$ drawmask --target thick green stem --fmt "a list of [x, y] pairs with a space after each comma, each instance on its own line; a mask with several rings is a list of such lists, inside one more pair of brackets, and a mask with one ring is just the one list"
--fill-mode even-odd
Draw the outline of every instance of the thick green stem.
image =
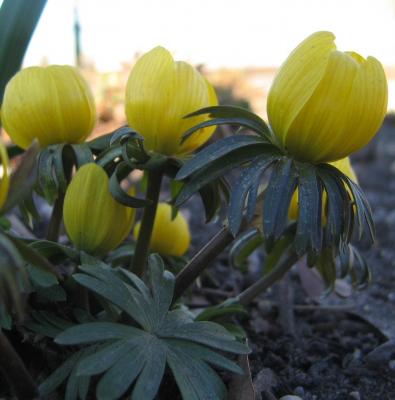
[[0, 368], [13, 388], [18, 399], [34, 399], [38, 394], [37, 387], [22, 361], [7, 338], [0, 329]]
[[228, 227], [223, 227], [189, 262], [176, 277], [175, 287], [173, 299], [173, 302], [177, 300], [189, 287], [216, 256], [220, 254], [234, 239], [233, 235], [229, 231]]
[[150, 170], [148, 173], [148, 177], [146, 199], [150, 201], [150, 204], [146, 206], [144, 210], [134, 254], [131, 264], [131, 269], [137, 276], [142, 277], [145, 273], [149, 251], [149, 246], [153, 228], [159, 198], [162, 179], [163, 174], [162, 171], [156, 170]]
[[269, 273], [261, 278], [256, 282], [244, 291], [238, 296], [237, 295], [238, 302], [244, 305], [248, 304], [261, 293], [271, 286], [277, 281], [283, 277], [286, 272], [288, 272], [299, 258], [295, 253], [291, 253], [284, 257], [274, 269]]

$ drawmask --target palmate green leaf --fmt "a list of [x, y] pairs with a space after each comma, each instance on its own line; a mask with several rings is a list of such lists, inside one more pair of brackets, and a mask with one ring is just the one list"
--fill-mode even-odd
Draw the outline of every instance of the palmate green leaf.
[[[82, 269], [84, 273], [79, 274], [78, 280], [81, 284], [128, 313], [131, 303], [134, 307], [132, 315], [136, 312], [145, 315], [140, 323], [139, 318], [134, 318], [138, 325], [133, 326], [114, 322], [97, 322], [85, 323], [68, 328], [56, 337], [56, 342], [65, 345], [82, 345], [90, 343], [94, 346], [87, 348], [88, 354], [79, 356], [66, 374], [64, 365], [60, 367], [63, 380], [70, 374], [68, 387], [79, 378], [103, 374], [97, 379], [96, 398], [105, 400], [120, 399], [130, 389], [132, 400], [149, 400], [155, 398], [164, 375], [166, 364], [170, 367], [184, 399], [225, 399], [225, 387], [218, 375], [209, 365], [237, 373], [242, 373], [239, 367], [217, 351], [235, 353], [248, 353], [249, 349], [243, 344], [239, 342], [223, 327], [213, 322], [201, 321], [193, 321], [191, 315], [183, 310], [169, 310], [173, 296], [175, 277], [169, 272], [164, 270], [163, 263], [159, 256], [154, 255], [149, 258], [149, 287], [135, 275], [124, 269], [111, 269], [101, 262], [84, 256]], [[189, 381], [192, 385], [185, 385], [185, 381]], [[88, 280], [81, 279], [84, 274]], [[103, 285], [107, 285], [108, 289], [104, 290]], [[76, 389], [71, 394], [75, 396]], [[114, 294], [114, 290], [121, 295]], [[59, 384], [60, 378], [55, 381]], [[116, 283], [118, 288], [113, 288]], [[48, 383], [43, 384], [48, 388]]]
[[33, 2], [27, 2], [24, 0], [3, 0], [0, 10], [0, 105], [3, 99], [4, 90], [7, 83], [11, 78], [20, 68], [26, 50], [37, 23], [46, 4], [46, 0], [36, 0]]

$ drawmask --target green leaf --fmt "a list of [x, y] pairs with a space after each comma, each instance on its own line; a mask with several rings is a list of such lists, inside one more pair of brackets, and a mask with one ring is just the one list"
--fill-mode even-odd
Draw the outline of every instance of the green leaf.
[[221, 206], [221, 198], [220, 189], [218, 183], [218, 178], [216, 181], [208, 183], [199, 190], [200, 197], [203, 203], [204, 208], [205, 212], [206, 222], [207, 223], [213, 220], [213, 219], [217, 214]]
[[111, 133], [104, 134], [97, 137], [87, 142], [86, 143], [94, 154], [97, 155], [99, 154], [110, 147], [111, 137], [112, 139], [113, 132], [109, 132]]
[[24, 242], [9, 234], [5, 234], [8, 238], [13, 244], [25, 261], [51, 274], [59, 280], [63, 279], [60, 273], [55, 266], [50, 263], [49, 261], [33, 248], [24, 243]]
[[192, 357], [206, 362], [214, 366], [222, 369], [231, 372], [242, 375], [244, 372], [238, 365], [227, 358], [204, 346], [198, 344], [192, 343], [186, 343], [185, 341], [174, 339], [168, 339], [166, 342], [170, 347], [178, 349]]
[[126, 164], [122, 162], [118, 164], [110, 178], [109, 188], [112, 195], [116, 201], [125, 206], [135, 208], [141, 208], [146, 206], [151, 203], [146, 199], [141, 199], [128, 195], [121, 187], [120, 182], [119, 175], [124, 173], [125, 168]]
[[34, 284], [43, 287], [49, 287], [58, 283], [58, 281], [55, 275], [45, 270], [37, 268], [33, 265], [32, 266], [31, 264], [27, 266], [27, 271], [30, 277]]
[[73, 151], [73, 153], [75, 161], [77, 168], [79, 168], [84, 165], [88, 163], [94, 162], [94, 160], [92, 152], [88, 144], [84, 143], [80, 143], [82, 144], [71, 144], [69, 145]]
[[128, 326], [122, 324], [106, 322], [92, 322], [73, 326], [68, 329], [57, 336], [55, 340], [57, 344], [69, 345], [85, 343], [90, 343], [100, 341], [117, 339], [136, 338], [136, 339], [140, 338], [143, 333], [141, 330]]
[[85, 375], [87, 376], [96, 375], [104, 372], [110, 368], [122, 357], [129, 352], [134, 348], [136, 348], [136, 344], [135, 340], [121, 340], [119, 341], [112, 342], [103, 346], [91, 355], [83, 359], [79, 364], [77, 374], [80, 375]]
[[11, 174], [10, 181], [10, 189], [5, 203], [2, 208], [2, 212], [4, 214], [20, 203], [31, 193], [37, 177], [37, 158], [39, 151], [39, 144], [35, 141], [26, 151], [22, 157], [16, 170]]
[[182, 180], [206, 166], [233, 151], [248, 146], [263, 145], [267, 146], [267, 143], [258, 137], [249, 135], [239, 135], [235, 136], [230, 136], [215, 142], [206, 147], [200, 151], [191, 159], [184, 164], [176, 175], [176, 180]]
[[258, 157], [252, 161], [250, 165], [244, 169], [239, 178], [237, 184], [231, 193], [228, 214], [229, 227], [231, 232], [234, 236], [239, 232], [244, 213], [245, 200], [249, 194], [251, 189], [258, 179], [259, 182], [261, 176], [268, 167], [275, 161], [275, 157], [270, 157], [262, 158]]
[[52, 204], [57, 197], [59, 188], [57, 179], [55, 179], [54, 175], [54, 171], [55, 155], [53, 147], [49, 147], [40, 151], [38, 162], [38, 185], [44, 196], [47, 201]]
[[117, 144], [107, 148], [102, 152], [98, 155], [95, 161], [98, 165], [104, 168], [109, 164], [113, 163], [115, 159], [122, 156], [122, 147]]
[[[149, 258], [149, 268], [148, 272], [150, 287], [129, 271], [120, 268], [113, 270], [91, 257], [83, 256], [83, 271], [87, 274], [109, 288], [104, 291], [109, 292], [113, 289], [114, 282], [118, 283], [117, 291], [122, 293], [126, 304], [135, 304], [141, 314], [151, 322], [141, 329], [134, 325], [109, 322], [90, 322], [70, 327], [56, 337], [56, 342], [60, 344], [73, 345], [83, 345], [87, 343], [94, 343], [98, 345], [87, 348], [90, 353], [82, 356], [71, 372], [69, 382], [93, 375], [104, 374], [97, 379], [96, 398], [109, 400], [121, 398], [129, 390], [133, 391], [131, 397], [135, 400], [153, 400], [158, 392], [167, 363], [171, 369], [183, 395], [187, 399], [183, 381], [185, 375], [196, 387], [192, 390], [203, 400], [208, 392], [212, 399], [215, 392], [222, 396], [224, 385], [220, 378], [208, 364], [233, 372], [241, 373], [239, 367], [213, 349], [237, 354], [250, 352], [247, 346], [235, 340], [234, 336], [221, 326], [213, 322], [194, 322], [190, 313], [180, 309], [172, 311], [169, 310], [173, 296], [174, 284], [174, 276], [164, 269], [163, 263], [159, 256], [154, 255]], [[114, 304], [118, 305], [119, 297], [105, 296], [110, 301], [115, 300]], [[110, 279], [109, 274], [115, 275]], [[196, 390], [200, 383], [201, 388]]]
[[186, 183], [177, 197], [175, 205], [179, 206], [191, 197], [195, 193], [203, 187], [214, 180], [223, 176], [227, 172], [250, 161], [259, 155], [263, 156], [265, 152], [272, 150], [268, 145], [261, 142], [253, 145], [246, 145], [232, 151], [210, 163], [191, 177], [190, 181]]
[[265, 197], [263, 203], [263, 227], [266, 245], [269, 249], [273, 244], [281, 235], [284, 231], [288, 220], [288, 215], [291, 199], [296, 189], [297, 179], [292, 160], [284, 159], [276, 164], [273, 171], [265, 193]]
[[199, 115], [209, 114], [209, 117], [220, 118], [244, 118], [253, 122], [259, 127], [260, 132], [265, 133], [270, 136], [271, 134], [270, 130], [264, 120], [257, 115], [247, 110], [236, 106], [222, 105], [220, 106], [214, 106], [203, 108], [188, 115], [183, 118], [187, 118]]
[[322, 192], [321, 184], [316, 175], [315, 167], [304, 163], [298, 163], [299, 174], [298, 189], [299, 211], [295, 241], [295, 248], [298, 255], [304, 254], [310, 250], [318, 254], [322, 246]]
[[[125, 393], [141, 371], [144, 366], [146, 360], [144, 356], [147, 347], [143, 346], [141, 347], [135, 347], [127, 353], [106, 372], [100, 380], [96, 390], [97, 400], [115, 400], [120, 398]], [[148, 396], [145, 400], [149, 400]]]
[[77, 352], [70, 357], [45, 380], [39, 387], [39, 391], [41, 396], [46, 396], [53, 392], [57, 388], [64, 382], [69, 375], [78, 359], [81, 353]]
[[349, 196], [341, 181], [331, 174], [324, 170], [320, 169], [319, 171], [319, 175], [325, 189], [327, 196], [327, 221], [326, 232], [329, 237], [327, 241], [331, 243], [339, 243], [342, 235], [343, 236], [350, 238], [352, 232], [345, 231], [346, 226], [345, 221], [346, 216], [349, 212], [347, 208], [347, 203], [349, 203]]
[[167, 361], [173, 373], [174, 377], [181, 392], [183, 399], [188, 400], [196, 400], [217, 399], [222, 400], [226, 398], [226, 389], [224, 384], [217, 374], [205, 363], [198, 359], [192, 357], [185, 353], [174, 348], [168, 355]]
[[0, 105], [3, 99], [4, 90], [7, 83], [11, 78], [20, 68], [26, 50], [37, 23], [46, 4], [46, 0], [36, 0], [33, 2], [27, 2], [24, 0], [3, 0], [0, 10]]
[[144, 366], [136, 381], [132, 395], [132, 399], [139, 400], [153, 399], [155, 396], [158, 390], [164, 374], [166, 363], [167, 349], [167, 345], [157, 338], [152, 338], [146, 347], [146, 353], [144, 354], [145, 360]]
[[248, 257], [260, 246], [264, 243], [263, 235], [255, 228], [242, 233], [239, 236], [233, 243], [229, 253], [229, 258], [231, 265], [237, 268], [242, 268], [245, 264]]

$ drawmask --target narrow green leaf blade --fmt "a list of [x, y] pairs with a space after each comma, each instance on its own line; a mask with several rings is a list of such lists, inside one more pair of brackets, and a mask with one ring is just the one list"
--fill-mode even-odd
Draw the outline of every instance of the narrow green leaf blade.
[[125, 325], [116, 323], [104, 322], [93, 322], [77, 325], [69, 328], [64, 331], [55, 338], [56, 343], [64, 345], [71, 345], [96, 342], [100, 341], [131, 338], [131, 337], [140, 338], [144, 333], [144, 331]]
[[46, 4], [46, 0], [37, 0], [28, 2], [25, 0], [3, 0], [0, 10], [0, 105], [3, 99], [4, 90], [7, 83], [15, 73], [19, 70], [28, 45], [37, 23]]
[[249, 145], [266, 144], [261, 138], [249, 135], [236, 135], [234, 136], [230, 136], [215, 142], [206, 147], [200, 151], [190, 160], [185, 163], [178, 172], [175, 179], [180, 180], [184, 179], [202, 168], [207, 166], [210, 163], [235, 150]]

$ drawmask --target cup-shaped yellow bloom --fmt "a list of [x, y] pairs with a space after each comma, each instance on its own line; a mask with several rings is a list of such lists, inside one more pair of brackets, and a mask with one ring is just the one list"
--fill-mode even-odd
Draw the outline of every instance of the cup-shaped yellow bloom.
[[2, 107], [2, 122], [6, 131], [17, 145], [23, 148], [28, 148], [34, 138], [38, 139], [40, 146], [44, 147], [51, 144], [62, 143], [82, 143], [92, 131], [96, 118], [96, 112], [92, 94], [86, 82], [77, 70], [70, 66], [63, 66], [53, 65], [46, 67], [29, 67], [18, 72], [9, 82], [6, 87]]
[[126, 207], [117, 202], [112, 196], [109, 189], [109, 179], [105, 171], [99, 166], [93, 163], [89, 163], [81, 167], [74, 176], [66, 192], [63, 211], [64, 215], [64, 224], [69, 237], [78, 249], [83, 250], [91, 254], [98, 255], [102, 255], [116, 248], [127, 236], [131, 230], [134, 220], [134, 209]]
[[214, 131], [214, 127], [205, 128], [195, 133], [181, 145], [180, 143], [183, 133], [195, 125], [206, 120], [207, 116], [200, 116], [186, 119], [182, 117], [204, 107], [218, 105], [217, 98], [214, 90], [210, 83], [194, 68], [185, 62], [175, 61], [169, 52], [161, 47], [156, 47], [139, 59], [131, 72], [128, 80], [126, 92], [125, 109], [129, 125], [140, 133], [144, 138], [145, 149], [168, 155], [180, 155], [190, 153], [208, 140]]
[[[358, 183], [357, 177], [348, 157], [345, 158], [331, 163], [329, 163], [349, 177], [353, 182]], [[291, 219], [295, 219], [294, 220], [298, 218], [299, 211], [298, 194], [298, 190], [296, 190], [291, 200], [288, 217]], [[323, 210], [325, 209], [325, 205], [327, 198], [326, 191], [323, 194]]]
[[8, 154], [6, 149], [3, 143], [0, 138], [0, 211], [6, 200], [9, 188], [9, 184], [8, 163]]
[[373, 57], [364, 58], [355, 52], [341, 52], [336, 49], [333, 33], [327, 32], [318, 32], [311, 35], [296, 47], [281, 67], [271, 87], [268, 98], [268, 117], [273, 130], [285, 150], [297, 159], [314, 163], [335, 161], [345, 157], [367, 144], [380, 128], [387, 109], [387, 82], [383, 68], [379, 61]]
[[[191, 238], [188, 223], [182, 213], [178, 212], [176, 217], [172, 220], [171, 218], [172, 214], [171, 206], [165, 203], [159, 203], [156, 214], [151, 238], [150, 243], [150, 247], [151, 251], [156, 252], [162, 255], [173, 256], [181, 256], [185, 254], [189, 247]], [[140, 222], [135, 225], [134, 232], [134, 237], [137, 239], [140, 229]]]

